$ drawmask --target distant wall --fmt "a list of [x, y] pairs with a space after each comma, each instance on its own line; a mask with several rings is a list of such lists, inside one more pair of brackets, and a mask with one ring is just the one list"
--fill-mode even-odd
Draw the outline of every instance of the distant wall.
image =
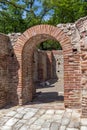
[[36, 50], [34, 54], [34, 59], [33, 63], [34, 61], [33, 74], [34, 72], [33, 76], [34, 76], [33, 78], [35, 82], [38, 81], [42, 82], [50, 79], [57, 79], [61, 81], [61, 84], [63, 84], [64, 72], [64, 63], [63, 65], [64, 61], [63, 58], [63, 54], [62, 50], [47, 51], [39, 50], [40, 51]]
[[[57, 51], [52, 51], [53, 58], [51, 59], [53, 59], [52, 62], [52, 71], [53, 75], [52, 73], [53, 76], [51, 77], [56, 78], [58, 79], [58, 82], [60, 82], [60, 85], [65, 85], [64, 84], [64, 62], [63, 51], [61, 50], [55, 50]], [[63, 87], [64, 87], [65, 86], [63, 86]]]

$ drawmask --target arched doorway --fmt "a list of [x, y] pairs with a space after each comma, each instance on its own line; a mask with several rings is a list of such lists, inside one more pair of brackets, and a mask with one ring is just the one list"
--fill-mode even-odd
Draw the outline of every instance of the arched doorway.
[[64, 108], [64, 73], [63, 56], [62, 47], [61, 47], [59, 42], [57, 41], [52, 40], [48, 40], [39, 44], [36, 48], [33, 55], [33, 80], [34, 86], [36, 90], [36, 92], [34, 96], [33, 97], [32, 104], [38, 104], [36, 105], [42, 104], [46, 107], [44, 108], [53, 106], [57, 108], [60, 106], [60, 107]]
[[[18, 72], [19, 78], [18, 88], [17, 90], [19, 102], [20, 105], [32, 100], [35, 90], [33, 83], [33, 72], [32, 68], [33, 60], [33, 54], [35, 49], [37, 45], [46, 40], [53, 39], [60, 42], [61, 45], [63, 50], [64, 64], [64, 101], [65, 107], [80, 106], [80, 75], [78, 75], [78, 73], [80, 69], [80, 58], [78, 53], [77, 50], [73, 50], [72, 45], [70, 39], [62, 30], [57, 27], [56, 27], [49, 25], [37, 25], [27, 30], [21, 35], [16, 44], [14, 48], [16, 56], [20, 66], [20, 68]], [[78, 79], [78, 83], [77, 81]]]

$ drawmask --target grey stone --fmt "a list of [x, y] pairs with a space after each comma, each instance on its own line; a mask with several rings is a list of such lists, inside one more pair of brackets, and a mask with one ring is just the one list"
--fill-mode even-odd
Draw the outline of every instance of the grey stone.
[[87, 126], [81, 126], [81, 129], [79, 130], [87, 130]]
[[62, 114], [63, 115], [65, 110], [57, 110], [56, 109], [55, 114], [57, 114], [61, 115]]
[[78, 130], [80, 129], [74, 128], [66, 128], [66, 130]]
[[11, 118], [9, 117], [4, 117], [0, 119], [0, 126], [2, 126]]
[[65, 126], [69, 124], [70, 120], [69, 118], [63, 118], [61, 122], [62, 125]]
[[52, 123], [48, 122], [45, 121], [42, 126], [42, 128], [49, 128], [51, 124]]
[[31, 112], [26, 113], [23, 118], [24, 119], [30, 119], [33, 115], [34, 117], [35, 113], [31, 111]]
[[35, 130], [40, 130], [41, 129], [41, 125], [32, 124], [30, 127], [30, 129]]
[[60, 129], [58, 130], [66, 130], [66, 126], [60, 126]]
[[37, 117], [32, 117], [30, 120], [26, 121], [26, 124], [30, 125], [34, 123], [37, 119]]
[[5, 125], [7, 126], [11, 126], [15, 125], [15, 124], [18, 120], [19, 119], [12, 118], [6, 122]]
[[45, 114], [41, 116], [41, 119], [47, 120], [50, 119], [48, 120], [52, 119], [53, 116], [49, 114]]
[[87, 125], [87, 118], [83, 118], [82, 120], [81, 118], [81, 125]]
[[22, 119], [24, 114], [20, 113], [18, 113], [13, 117], [20, 119]]
[[54, 121], [51, 125], [50, 130], [58, 130], [59, 128], [58, 124], [55, 122]]
[[66, 112], [71, 112], [71, 114], [73, 110], [68, 108], [67, 107]]
[[29, 130], [29, 126], [25, 125], [24, 125], [18, 130]]
[[41, 130], [51, 130], [48, 128], [41, 128]]
[[54, 114], [54, 110], [48, 110], [47, 109], [46, 114]]
[[53, 120], [58, 121], [56, 120], [61, 120], [62, 119], [62, 115], [55, 115], [51, 118], [53, 118]]
[[35, 121], [34, 124], [37, 125], [41, 125], [46, 121], [42, 119], [39, 119]]
[[13, 127], [13, 129], [11, 130], [19, 130], [23, 125], [23, 123], [17, 122]]
[[44, 109], [40, 109], [36, 114], [36, 116], [39, 115], [39, 116], [45, 113], [45, 110]]
[[20, 118], [18, 122], [24, 124], [28, 121], [27, 120], [21, 119], [20, 121]]
[[35, 108], [26, 108], [24, 109], [25, 113], [37, 113], [39, 109]]
[[19, 112], [24, 111], [24, 107], [19, 107], [19, 109], [18, 107], [16, 111]]
[[79, 122], [75, 121], [71, 121], [68, 127], [73, 128], [80, 128], [80, 122], [78, 121]]
[[12, 127], [8, 126], [2, 126], [2, 128], [0, 128], [0, 130], [12, 130]]
[[17, 112], [15, 111], [10, 111], [6, 116], [14, 117], [12, 116], [16, 115]]
[[70, 112], [65, 112], [63, 117], [67, 118], [71, 118], [72, 113]]

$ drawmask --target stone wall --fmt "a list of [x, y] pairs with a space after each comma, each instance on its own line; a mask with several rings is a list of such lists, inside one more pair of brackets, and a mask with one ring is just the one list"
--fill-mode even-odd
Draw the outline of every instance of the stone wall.
[[52, 71], [53, 75], [52, 73], [52, 78], [57, 79], [59, 80], [57, 81], [61, 84], [60, 85], [64, 87], [64, 64], [63, 51], [61, 50], [55, 50], [53, 51], [52, 52], [53, 57], [52, 66]]
[[[60, 28], [69, 36], [69, 37], [71, 41], [72, 49], [73, 53], [68, 56], [68, 58], [69, 66], [66, 65], [68, 64], [64, 65], [64, 70], [67, 69], [67, 71], [71, 71], [67, 73], [70, 73], [70, 77], [68, 77], [68, 82], [70, 82], [70, 85], [69, 90], [67, 86], [66, 84], [66, 90], [64, 91], [67, 91], [65, 97], [66, 101], [67, 100], [69, 96], [71, 98], [69, 98], [71, 101], [73, 106], [74, 103], [74, 107], [77, 108], [79, 106], [81, 109], [81, 81], [80, 83], [81, 79], [81, 65], [80, 67], [81, 63], [80, 64], [81, 60], [80, 57], [81, 51], [79, 41], [80, 41], [80, 37], [78, 29], [76, 25], [76, 23], [70, 23], [66, 24], [60, 24], [56, 26]], [[67, 80], [67, 74], [65, 74], [64, 77], [64, 83], [65, 85], [65, 81]], [[74, 85], [71, 84], [74, 82]], [[66, 73], [65, 71], [64, 73]], [[80, 105], [79, 103], [80, 101]], [[73, 81], [70, 81], [71, 80]]]
[[83, 18], [82, 18], [76, 22], [76, 26], [78, 30], [80, 38], [79, 42], [81, 49], [80, 47], [81, 51], [81, 59], [80, 57], [81, 65], [81, 70], [82, 72], [81, 77], [82, 75], [81, 82], [81, 86], [82, 100], [81, 99], [82, 103], [81, 102], [82, 106], [82, 115], [83, 117], [87, 117], [87, 17]]

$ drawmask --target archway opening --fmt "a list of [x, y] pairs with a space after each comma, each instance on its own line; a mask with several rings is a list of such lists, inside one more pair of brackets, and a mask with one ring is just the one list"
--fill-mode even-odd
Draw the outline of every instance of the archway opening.
[[26, 44], [23, 51], [23, 87], [24, 85], [23, 89], [26, 89], [23, 91], [27, 91], [27, 93], [29, 96], [29, 100], [34, 102], [45, 103], [55, 102], [60, 103], [60, 102], [63, 103], [64, 99], [64, 67], [63, 63], [64, 63], [63, 55], [63, 51], [61, 46], [56, 39], [55, 39], [51, 36], [43, 34], [44, 35], [38, 35], [30, 39]]
[[55, 104], [56, 107], [60, 105], [64, 106], [64, 64], [63, 51], [61, 46], [59, 42], [55, 40], [47, 40], [37, 45], [37, 46], [33, 54], [33, 80], [34, 86], [36, 90], [36, 92], [33, 99], [33, 102], [39, 102], [41, 104], [46, 103], [48, 107], [52, 105]]

